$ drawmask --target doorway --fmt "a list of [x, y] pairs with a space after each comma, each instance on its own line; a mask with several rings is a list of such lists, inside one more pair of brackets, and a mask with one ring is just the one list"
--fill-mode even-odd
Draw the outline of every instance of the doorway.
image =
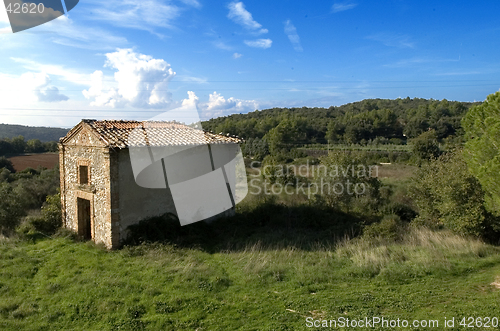
[[90, 200], [85, 199], [81, 198], [77, 198], [78, 220], [78, 235], [82, 237], [87, 240], [92, 239], [91, 218], [91, 205]]

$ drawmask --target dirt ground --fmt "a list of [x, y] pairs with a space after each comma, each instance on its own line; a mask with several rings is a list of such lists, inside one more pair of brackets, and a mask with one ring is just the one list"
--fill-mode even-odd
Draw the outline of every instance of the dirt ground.
[[59, 161], [59, 153], [44, 153], [42, 154], [36, 154], [16, 156], [10, 157], [9, 159], [13, 164], [15, 171], [21, 171], [29, 167], [36, 169], [39, 166], [50, 169], [54, 168]]

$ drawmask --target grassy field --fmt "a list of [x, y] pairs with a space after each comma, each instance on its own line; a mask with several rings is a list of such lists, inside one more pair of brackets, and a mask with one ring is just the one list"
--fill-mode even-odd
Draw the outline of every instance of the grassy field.
[[[145, 244], [109, 251], [100, 246], [63, 237], [64, 231], [56, 237], [25, 240], [0, 238], [0, 330], [311, 330], [307, 323], [346, 318], [357, 320], [376, 317], [392, 320], [438, 320], [438, 327], [395, 328], [403, 330], [460, 330], [469, 329], [459, 324], [463, 318], [500, 318], [500, 249], [477, 240], [458, 236], [445, 231], [434, 232], [407, 226], [393, 240], [384, 240], [378, 237], [359, 236], [353, 239], [347, 237], [359, 234], [362, 227], [374, 221], [367, 216], [351, 214], [330, 208], [311, 205], [304, 195], [276, 196], [249, 195], [237, 208], [237, 216], [208, 224], [200, 222], [184, 227], [150, 223], [145, 229], [154, 236], [160, 226], [167, 228], [166, 244]], [[416, 167], [398, 164], [385, 164], [380, 166], [378, 175], [384, 185], [391, 187], [400, 201], [406, 198], [407, 182]], [[444, 327], [444, 320], [455, 318], [455, 327]], [[474, 319], [475, 330], [500, 329], [496, 327], [478, 327]], [[382, 330], [390, 329], [379, 324], [367, 329]]]
[[[318, 246], [313, 249], [262, 246], [257, 242], [244, 248], [209, 251], [202, 248], [193, 248], [170, 245], [143, 245], [115, 251], [107, 251], [90, 243], [75, 242], [64, 238], [48, 239], [30, 243], [4, 239], [0, 241], [0, 330], [306, 330], [306, 318], [323, 319], [382, 317], [389, 319], [437, 319], [442, 330], [444, 318], [481, 317], [499, 317], [498, 305], [500, 294], [494, 283], [500, 275], [500, 249], [479, 242], [455, 236], [445, 232], [437, 233], [413, 229], [405, 235], [403, 243], [359, 240], [345, 241], [329, 246]], [[452, 330], [463, 329], [457, 322]]]

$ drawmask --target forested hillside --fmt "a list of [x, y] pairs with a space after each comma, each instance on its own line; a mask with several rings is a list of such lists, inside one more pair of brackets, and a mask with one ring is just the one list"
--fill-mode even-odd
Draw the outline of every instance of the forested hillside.
[[41, 142], [58, 141], [60, 137], [65, 136], [68, 131], [68, 129], [48, 127], [34, 127], [18, 125], [4, 124], [0, 124], [0, 139], [5, 138], [12, 138], [22, 136], [27, 140], [36, 139], [40, 140]]
[[212, 119], [203, 123], [204, 129], [219, 133], [227, 133], [237, 135], [245, 139], [255, 138], [263, 139], [266, 134], [268, 139], [272, 129], [288, 133], [286, 138], [290, 144], [333, 143], [363, 144], [373, 139], [388, 140], [395, 144], [402, 143], [408, 138], [414, 138], [432, 128], [436, 133], [439, 140], [454, 135], [462, 135], [460, 120], [471, 106], [479, 103], [462, 102], [416, 98], [412, 99], [408, 98], [403, 99], [368, 99], [336, 107], [324, 108], [276, 108], [242, 114], [238, 114]]

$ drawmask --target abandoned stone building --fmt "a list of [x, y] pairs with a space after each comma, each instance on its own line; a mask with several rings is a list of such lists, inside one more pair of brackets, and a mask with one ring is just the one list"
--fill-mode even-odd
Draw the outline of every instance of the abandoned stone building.
[[[179, 219], [188, 219], [185, 224], [227, 211], [242, 199], [235, 197], [234, 166], [229, 159], [240, 152], [238, 138], [219, 135], [200, 130], [175, 122], [161, 122], [110, 120], [83, 120], [59, 140], [62, 218], [64, 226], [76, 232], [81, 236], [97, 243], [102, 243], [108, 248], [116, 248], [127, 234], [127, 227], [146, 218], [170, 212], [178, 215]], [[180, 146], [174, 155], [183, 155], [177, 159], [165, 157], [165, 147]], [[220, 186], [217, 181], [199, 182], [202, 174], [213, 174], [213, 178], [226, 178]], [[188, 186], [182, 183], [196, 183], [197, 180], [199, 189], [193, 190], [194, 185]], [[131, 158], [131, 154], [136, 155], [146, 155], [146, 158]], [[217, 159], [222, 152], [232, 156]], [[208, 213], [201, 211], [211, 205], [212, 210]], [[145, 168], [153, 175], [143, 176]]]

